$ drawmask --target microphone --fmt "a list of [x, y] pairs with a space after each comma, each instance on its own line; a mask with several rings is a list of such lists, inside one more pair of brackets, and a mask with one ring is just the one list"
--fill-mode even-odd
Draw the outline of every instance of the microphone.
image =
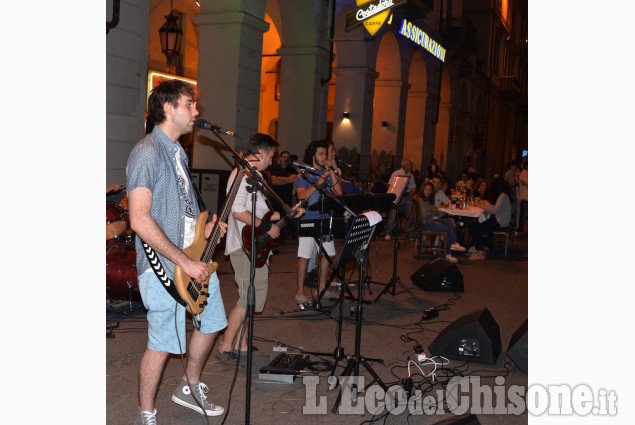
[[203, 129], [212, 131], [216, 131], [222, 134], [231, 136], [235, 136], [235, 133], [231, 131], [223, 129], [217, 125], [211, 123], [203, 119], [196, 119], [195, 121], [195, 125], [200, 128]]
[[335, 158], [334, 158], [337, 163], [342, 166], [346, 168], [351, 168], [351, 165], [341, 160], [336, 156]]
[[305, 170], [310, 172], [311, 173], [319, 176], [321, 173], [319, 171], [312, 167], [302, 163], [299, 163], [295, 161], [293, 161], [292, 164], [294, 166]]

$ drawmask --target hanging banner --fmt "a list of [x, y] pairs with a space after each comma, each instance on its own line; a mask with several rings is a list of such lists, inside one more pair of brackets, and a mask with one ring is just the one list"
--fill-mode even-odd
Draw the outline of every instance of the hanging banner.
[[368, 33], [372, 36], [382, 27], [388, 18], [393, 8], [405, 4], [408, 0], [373, 0], [369, 2], [366, 0], [356, 0], [358, 7], [354, 10], [346, 15], [346, 24], [345, 31], [349, 31], [358, 25], [363, 23]]

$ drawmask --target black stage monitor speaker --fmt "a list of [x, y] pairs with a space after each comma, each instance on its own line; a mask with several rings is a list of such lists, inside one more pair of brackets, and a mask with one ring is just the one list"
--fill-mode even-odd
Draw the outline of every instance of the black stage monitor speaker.
[[463, 277], [456, 265], [442, 258], [438, 258], [429, 262], [417, 270], [411, 277], [414, 284], [428, 291], [439, 291], [464, 292]]
[[429, 351], [434, 355], [442, 356], [452, 360], [461, 361], [467, 361], [491, 365], [496, 363], [502, 347], [499, 327], [487, 308], [482, 308], [460, 318], [442, 330], [429, 347]]
[[471, 414], [459, 416], [452, 418], [445, 419], [435, 423], [432, 425], [480, 425], [480, 422], [475, 415]]
[[528, 320], [525, 321], [514, 333], [511, 338], [507, 354], [516, 365], [520, 371], [527, 373], [528, 369]]

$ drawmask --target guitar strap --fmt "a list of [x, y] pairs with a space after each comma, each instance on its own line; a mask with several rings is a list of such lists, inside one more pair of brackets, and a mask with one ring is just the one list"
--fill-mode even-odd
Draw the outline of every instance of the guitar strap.
[[172, 297], [176, 301], [186, 308], [187, 304], [179, 294], [173, 281], [167, 275], [158, 257], [152, 248], [140, 238], [143, 248], [151, 267], [155, 274], [166, 290]]
[[[172, 297], [177, 302], [186, 308], [187, 304], [182, 298], [178, 292], [173, 280], [168, 277], [155, 251], [144, 241], [140, 238], [145, 253], [147, 257], [151, 267], [155, 274], [166, 290]], [[180, 162], [189, 177], [195, 192], [196, 201], [199, 205], [199, 210], [204, 211], [206, 207], [198, 189], [191, 176], [189, 169], [184, 161]]]
[[206, 206], [197, 186], [193, 179], [191, 175], [191, 173], [185, 162], [182, 162], [183, 167], [185, 171], [190, 178], [190, 180], [194, 189], [195, 195], [196, 200], [199, 206], [199, 210], [202, 211], [206, 211]]

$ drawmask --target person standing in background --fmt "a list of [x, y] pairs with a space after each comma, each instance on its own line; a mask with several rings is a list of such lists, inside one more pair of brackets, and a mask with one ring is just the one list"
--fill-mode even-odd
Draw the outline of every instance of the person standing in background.
[[522, 167], [524, 169], [520, 173], [518, 177], [518, 186], [519, 210], [518, 222], [517, 235], [521, 235], [525, 234], [525, 227], [526, 221], [528, 214], [528, 162], [526, 158], [524, 163]]

